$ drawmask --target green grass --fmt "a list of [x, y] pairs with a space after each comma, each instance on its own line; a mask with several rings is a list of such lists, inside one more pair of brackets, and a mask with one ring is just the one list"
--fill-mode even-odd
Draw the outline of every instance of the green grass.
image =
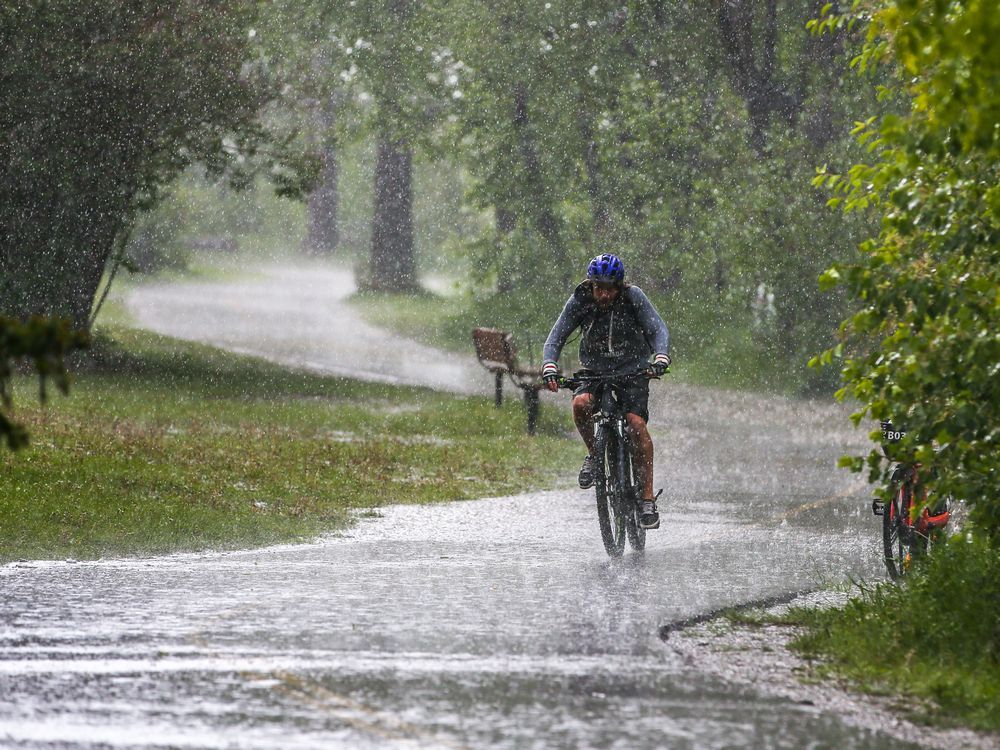
[[16, 380], [16, 418], [29, 428], [32, 446], [15, 454], [0, 452], [0, 560], [142, 554], [185, 550], [237, 548], [304, 539], [348, 525], [353, 510], [392, 503], [433, 502], [502, 494], [568, 481], [580, 448], [566, 436], [571, 427], [567, 413], [543, 409], [537, 438], [526, 437], [523, 407], [513, 402], [498, 411], [487, 398], [459, 398], [419, 389], [393, 387], [296, 372], [265, 362], [133, 330], [115, 328], [100, 335], [92, 351], [73, 367], [76, 374], [69, 397], [53, 396], [45, 407], [34, 406], [36, 383], [26, 376]]
[[791, 644], [806, 657], [822, 659], [821, 672], [847, 678], [855, 686], [870, 693], [903, 696], [906, 712], [917, 721], [943, 726], [962, 725], [985, 731], [1000, 731], [1000, 555], [982, 542], [958, 537], [937, 549], [903, 586], [886, 583], [865, 589], [841, 609], [794, 609], [785, 620], [806, 626], [807, 632]]
[[753, 629], [771, 626], [788, 626], [797, 624], [799, 620], [798, 616], [787, 614], [787, 610], [780, 614], [769, 612], [759, 607], [735, 607], [725, 610], [721, 615], [723, 620], [733, 626]]
[[469, 320], [470, 301], [465, 295], [446, 296], [427, 291], [414, 294], [391, 294], [357, 293], [350, 298], [351, 304], [366, 320], [374, 325], [395, 331], [401, 335], [419, 340], [432, 346], [459, 353], [468, 353], [472, 350], [471, 331], [477, 324]]

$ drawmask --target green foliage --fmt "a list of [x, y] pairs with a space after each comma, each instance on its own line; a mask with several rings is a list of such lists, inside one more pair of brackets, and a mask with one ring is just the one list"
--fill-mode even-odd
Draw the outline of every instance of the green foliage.
[[[343, 159], [342, 244], [359, 255], [368, 252], [368, 156], [355, 160], [361, 138], [399, 138], [421, 152], [426, 173], [445, 173], [456, 164], [469, 191], [459, 228], [448, 241], [434, 224], [453, 224], [455, 195], [449, 195], [449, 214], [430, 215], [446, 203], [425, 198], [433, 178], [414, 183], [421, 256], [459, 254], [461, 262], [445, 266], [471, 272], [473, 317], [500, 310], [505, 317], [491, 322], [521, 329], [545, 329], [589, 257], [606, 248], [624, 255], [635, 281], [670, 310], [684, 354], [736, 369], [727, 354], [749, 352], [751, 371], [763, 361], [779, 373], [791, 373], [798, 391], [828, 388], [832, 375], [804, 371], [805, 355], [833, 337], [836, 322], [848, 312], [846, 294], [821, 301], [814, 277], [833, 260], [852, 258], [868, 217], [837, 221], [824, 210], [822, 193], [801, 190], [811, 164], [845, 156], [849, 149], [847, 109], [859, 99], [875, 100], [868, 84], [843, 75], [847, 26], [821, 42], [805, 30], [812, 3], [781, 3], [771, 24], [757, 3], [733, 1], [735, 30], [691, 4], [627, 3], [613, 10], [592, 0], [562, 0], [541, 4], [471, 1], [351, 3], [346, 0], [330, 3], [269, 3], [265, 36], [269, 62], [291, 86], [284, 100], [294, 111], [290, 119], [307, 123], [310, 107], [332, 101], [337, 123], [314, 137], [334, 140]], [[752, 307], [761, 284], [773, 297], [774, 317], [761, 322]], [[713, 335], [722, 329], [739, 346], [717, 346]]]
[[[310, 134], [299, 142], [314, 151], [333, 143], [341, 157], [341, 243], [356, 255], [368, 257], [371, 156], [357, 146], [367, 139], [394, 139], [417, 150], [424, 174], [413, 182], [420, 256], [459, 255], [461, 262], [445, 266], [471, 272], [475, 311], [502, 310], [520, 328], [546, 328], [553, 287], [568, 293], [587, 259], [607, 248], [624, 255], [636, 282], [670, 309], [685, 356], [719, 360], [721, 350], [751, 353], [751, 370], [761, 361], [794, 376], [801, 391], [829, 387], [831, 375], [805, 372], [804, 356], [829, 340], [849, 308], [846, 294], [821, 300], [813, 279], [830, 261], [851, 259], [869, 217], [837, 221], [824, 209], [822, 193], [801, 190], [809, 165], [848, 158], [848, 108], [874, 95], [869, 84], [844, 75], [848, 21], [822, 40], [809, 34], [804, 24], [815, 11], [811, 2], [777, 4], [773, 20], [749, 0], [736, 0], [715, 14], [689, 4], [627, 3], [613, 10], [592, 0], [561, 0], [540, 4], [470, 0], [355, 3], [342, 0], [331, 3], [268, 3], [260, 40], [270, 69], [286, 86], [268, 120]], [[458, 229], [449, 236], [439, 227], [454, 225], [457, 197], [442, 177], [454, 168], [470, 188]], [[774, 315], [762, 322], [752, 306], [762, 284], [773, 297]], [[712, 334], [722, 329], [741, 346], [716, 346]]]
[[44, 403], [47, 394], [46, 385], [50, 379], [63, 394], [69, 393], [69, 377], [64, 364], [64, 358], [70, 351], [87, 347], [90, 340], [85, 333], [71, 330], [68, 323], [63, 320], [44, 319], [36, 317], [24, 322], [0, 316], [0, 407], [0, 441], [5, 441], [11, 450], [17, 450], [28, 445], [28, 434], [23, 426], [12, 421], [6, 413], [12, 406], [11, 379], [14, 373], [14, 363], [20, 359], [27, 359], [31, 361], [39, 376], [39, 399]]
[[184, 240], [184, 236], [187, 220], [185, 207], [172, 200], [168, 196], [156, 208], [139, 218], [132, 230], [125, 248], [123, 262], [130, 271], [141, 273], [153, 273], [163, 270], [185, 270], [190, 262], [191, 252]]
[[[884, 2], [872, 13], [867, 45], [858, 59], [866, 69], [878, 62], [892, 64], [910, 110], [904, 114], [859, 122], [854, 132], [876, 158], [870, 163], [856, 165], [845, 175], [818, 174], [817, 181], [831, 187], [847, 212], [876, 207], [882, 218], [881, 233], [861, 245], [862, 260], [834, 267], [823, 276], [825, 286], [840, 282], [861, 306], [842, 326], [846, 339], [842, 397], [851, 396], [862, 402], [854, 420], [889, 418], [909, 431], [893, 457], [921, 461], [930, 492], [963, 499], [971, 506], [970, 522], [995, 544], [1000, 541], [1000, 450], [1000, 210], [1000, 95], [997, 91], [1000, 63], [994, 41], [1000, 30], [1000, 18], [993, 3], [965, 0], [947, 4]], [[871, 480], [887, 481], [888, 470], [874, 448], [867, 458]]]
[[[715, 16], [689, 6], [634, 3], [610, 12], [600, 3], [572, 0], [525, 7], [516, 3], [452, 2], [439, 12], [454, 58], [461, 62], [462, 97], [453, 103], [453, 144], [477, 181], [471, 199], [496, 215], [495, 228], [472, 247], [476, 288], [495, 291], [477, 296], [477, 310], [501, 310], [514, 326], [542, 328], [564, 298], [553, 302], [552, 288], [568, 293], [590, 257], [608, 248], [624, 256], [633, 281], [662, 304], [684, 357], [710, 359], [718, 366], [755, 368], [760, 360], [794, 376], [800, 390], [821, 390], [832, 383], [830, 374], [807, 375], [803, 362], [819, 341], [833, 341], [836, 324], [848, 311], [846, 294], [821, 302], [814, 277], [834, 259], [851, 258], [868, 217], [836, 220], [825, 211], [820, 193], [801, 190], [805, 165], [848, 153], [846, 108], [857, 98], [873, 98], [863, 82], [840, 81], [841, 37], [826, 45], [815, 43], [804, 29], [808, 8], [782, 5], [770, 57], [758, 66], [775, 70], [766, 90], [785, 89], [794, 112], [764, 116], [748, 111], [746, 82], [730, 71], [730, 54]], [[760, 286], [773, 296], [773, 315], [761, 321], [752, 307]], [[746, 20], [767, 48], [762, 20], [752, 11]], [[736, 348], [717, 346], [720, 330], [746, 343]], [[747, 362], [727, 361], [722, 351], [751, 355]]]
[[273, 165], [286, 190], [295, 190], [295, 169], [282, 164], [283, 143], [270, 141], [256, 119], [259, 108], [273, 95], [262, 61], [255, 59], [251, 30], [258, 4], [248, 0], [213, 5], [210, 10], [195, 0], [112, 2], [108, 0], [60, 0], [3, 5], [0, 13], [0, 129], [6, 135], [0, 142], [0, 298], [3, 311], [20, 318], [33, 313], [62, 314], [84, 327], [107, 260], [136, 213], [155, 204], [164, 186], [188, 165], [201, 161], [212, 174], [229, 173], [236, 182], [245, 182], [258, 165]]
[[292, 201], [277, 196], [262, 176], [238, 191], [224, 182], [210, 179], [199, 167], [191, 167], [164, 191], [163, 198], [155, 208], [141, 215], [131, 233], [125, 249], [125, 265], [131, 271], [137, 273], [154, 273], [161, 270], [183, 270], [189, 268], [194, 255], [200, 251], [218, 257], [240, 256], [244, 258], [263, 256], [270, 260], [287, 255], [290, 249], [299, 247], [304, 229], [304, 205], [299, 201]]
[[827, 669], [851, 679], [856, 684], [872, 692], [890, 691], [908, 698], [909, 712], [917, 718], [939, 724], [964, 724], [994, 732], [1000, 728], [1000, 628], [1000, 556], [981, 539], [958, 537], [939, 547], [914, 570], [904, 587], [885, 583], [865, 589], [842, 609], [797, 611], [808, 632], [792, 644], [797, 650], [823, 659]]
[[[452, 92], [447, 83], [435, 29], [428, 24], [429, 14], [420, 4], [403, 0], [312, 2], [283, 0], [268, 4], [263, 16], [263, 44], [269, 64], [286, 89], [282, 96], [282, 117], [288, 117], [311, 135], [313, 148], [330, 136], [340, 147], [372, 134], [431, 148], [433, 127]], [[333, 103], [333, 122], [318, 122], [314, 115], [317, 105]], [[320, 132], [332, 125], [334, 133]]]
[[[613, 9], [592, 0], [561, 0], [540, 4], [483, 0], [232, 3], [205, 13], [190, 0], [118, 3], [32, 3], [4, 24], [3, 50], [9, 52], [1, 117], [19, 139], [41, 128], [14, 124], [46, 122], [53, 101], [63, 113], [37, 142], [15, 140], [4, 205], [12, 206], [9, 224], [26, 233], [2, 259], [5, 303], [29, 308], [39, 301], [73, 298], [72, 317], [84, 320], [106, 260], [137, 210], [150, 206], [179, 171], [196, 161], [246, 187], [262, 162], [279, 191], [299, 193], [316, 174], [318, 154], [369, 138], [392, 141], [419, 152], [415, 203], [420, 254], [436, 255], [443, 241], [473, 270], [476, 289], [491, 288], [499, 297], [483, 304], [494, 309], [550, 293], [553, 285], [567, 291], [587, 258], [608, 247], [625, 256], [637, 282], [678, 314], [678, 338], [692, 355], [716, 356], [703, 333], [723, 326], [759, 358], [796, 373], [804, 353], [831, 337], [831, 322], [847, 313], [845, 294], [821, 304], [812, 279], [823, 265], [851, 258], [864, 215], [838, 226], [823, 211], [818, 196], [801, 190], [804, 165], [844, 159], [847, 106], [870, 93], [861, 82], [841, 79], [840, 59], [851, 22], [830, 22], [829, 42], [806, 33], [812, 2], [776, 3], [773, 18], [749, 0], [726, 2], [713, 14], [690, 4], [630, 2]], [[367, 170], [345, 165], [344, 245], [367, 253], [369, 208], [353, 196], [370, 192]], [[774, 296], [774, 319], [762, 327], [751, 306], [761, 284]], [[446, 233], [459, 202], [455, 186], [472, 185], [457, 231]], [[136, 243], [170, 230], [163, 215], [138, 229]], [[180, 260], [167, 241], [150, 263]], [[53, 199], [55, 184], [71, 187], [73, 202]], [[823, 375], [800, 377], [805, 388], [821, 388]], [[44, 205], [61, 205], [54, 222], [42, 216]], [[79, 216], [100, 217], [99, 226], [82, 227]]]

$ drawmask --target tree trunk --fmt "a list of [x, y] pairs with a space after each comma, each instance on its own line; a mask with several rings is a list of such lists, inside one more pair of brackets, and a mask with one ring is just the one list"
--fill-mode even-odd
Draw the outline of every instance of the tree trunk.
[[598, 147], [591, 118], [587, 107], [582, 102], [577, 114], [577, 124], [584, 148], [584, 162], [587, 178], [587, 188], [591, 206], [593, 232], [596, 247], [600, 249], [607, 238], [612, 227], [612, 217], [601, 180]]
[[303, 250], [306, 254], [321, 257], [328, 257], [334, 253], [339, 243], [338, 201], [339, 197], [338, 183], [339, 171], [337, 144], [332, 132], [336, 114], [335, 96], [330, 96], [318, 109], [316, 119], [320, 132], [320, 137], [322, 166], [319, 183], [310, 195], [307, 204], [307, 215], [308, 219], [307, 234], [303, 244]]
[[749, 143], [759, 155], [767, 152], [767, 126], [776, 114], [792, 124], [800, 111], [804, 97], [802, 91], [793, 91], [776, 76], [777, 44], [777, 0], [767, 0], [760, 44], [755, 41], [755, 8], [757, 4], [751, 0], [718, 0], [716, 20], [728, 76], [735, 89], [745, 101], [750, 127]]
[[[800, 90], [805, 91], [811, 86], [814, 93], [810, 110], [804, 114], [803, 131], [814, 146], [824, 147], [832, 141], [850, 125], [849, 119], [839, 114], [835, 99], [840, 91], [844, 68], [840, 59], [844, 52], [846, 30], [842, 29], [817, 35], [810, 34], [805, 43], [800, 78]], [[824, 0], [818, 0], [813, 6], [811, 14], [814, 19], [820, 17]], [[819, 81], [810, 81], [809, 74], [814, 71]]]
[[516, 213], [502, 206], [496, 206], [494, 210], [495, 216], [496, 235], [494, 240], [495, 260], [497, 267], [497, 292], [501, 294], [511, 292], [515, 287], [515, 280], [511, 270], [511, 264], [505, 263], [503, 256], [503, 245], [505, 238], [513, 232], [517, 224], [517, 217]]
[[519, 82], [514, 89], [514, 126], [517, 133], [522, 160], [525, 168], [528, 191], [533, 199], [532, 223], [547, 246], [549, 256], [555, 267], [563, 272], [563, 281], [567, 285], [571, 282], [566, 265], [566, 250], [561, 240], [560, 222], [552, 206], [551, 197], [545, 187], [538, 150], [531, 128], [528, 105], [528, 95], [526, 86]]
[[80, 252], [74, 257], [78, 262], [79, 271], [70, 290], [71, 319], [75, 327], [80, 329], [89, 328], [91, 315], [99, 287], [109, 260], [116, 246], [116, 241], [125, 224], [124, 212], [114, 214], [108, 213], [92, 228], [88, 241], [92, 243], [89, 252]]
[[408, 144], [382, 137], [378, 144], [375, 177], [375, 199], [369, 275], [365, 285], [371, 290], [399, 292], [414, 291], [419, 288], [416, 277], [412, 216], [412, 153]]

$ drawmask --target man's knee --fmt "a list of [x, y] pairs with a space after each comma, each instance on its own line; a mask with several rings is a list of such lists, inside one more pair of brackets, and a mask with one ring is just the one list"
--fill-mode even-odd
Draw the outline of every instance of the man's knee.
[[644, 418], [639, 415], [632, 413], [626, 413], [626, 420], [629, 430], [635, 434], [641, 435], [647, 432], [646, 421]]
[[572, 404], [574, 413], [588, 413], [592, 411], [593, 407], [593, 395], [589, 393], [582, 393], [574, 396]]

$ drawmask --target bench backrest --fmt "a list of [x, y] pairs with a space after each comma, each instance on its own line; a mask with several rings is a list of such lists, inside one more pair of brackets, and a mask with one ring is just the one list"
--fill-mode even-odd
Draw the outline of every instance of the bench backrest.
[[473, 339], [478, 359], [481, 364], [489, 370], [495, 372], [514, 372], [518, 371], [516, 348], [514, 344], [512, 334], [498, 329], [484, 328], [474, 328], [473, 333]]

